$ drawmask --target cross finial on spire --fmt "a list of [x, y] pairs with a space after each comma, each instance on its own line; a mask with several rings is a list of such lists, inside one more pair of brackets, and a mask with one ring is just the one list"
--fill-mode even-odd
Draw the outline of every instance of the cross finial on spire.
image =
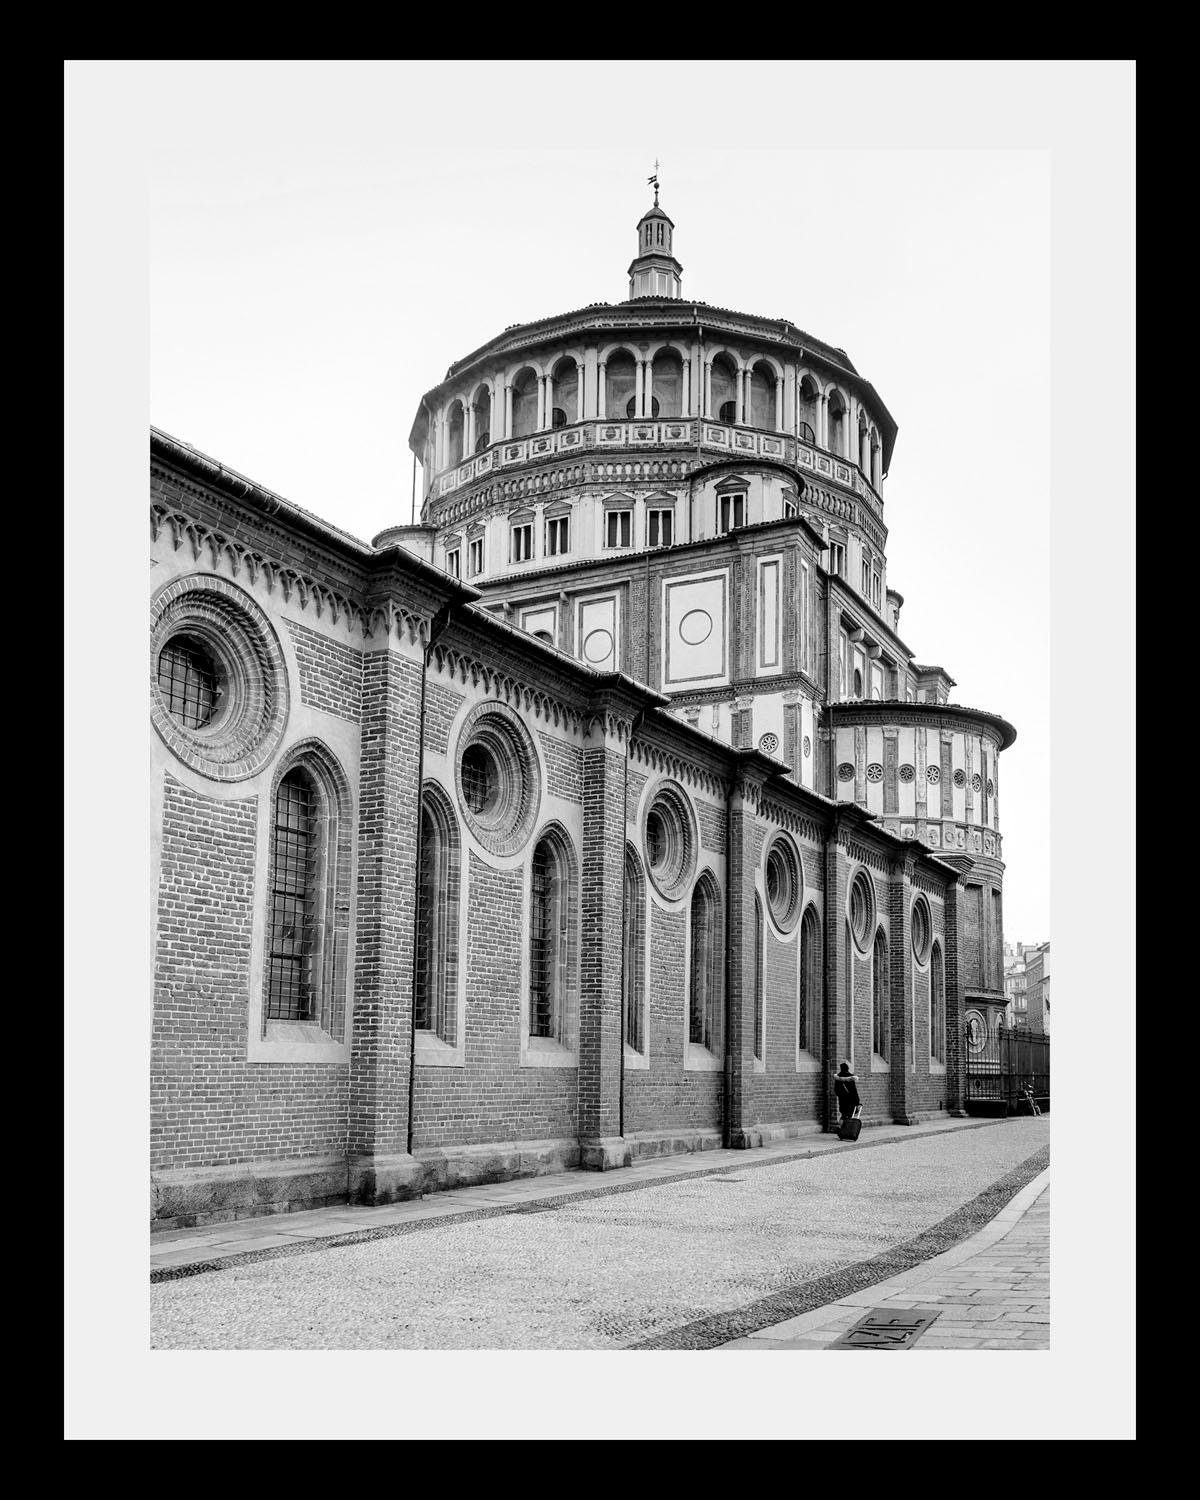
[[648, 179], [648, 183], [654, 186], [655, 194], [654, 207], [659, 207], [659, 183], [658, 178], [659, 162], [656, 158], [654, 165], [654, 174]]

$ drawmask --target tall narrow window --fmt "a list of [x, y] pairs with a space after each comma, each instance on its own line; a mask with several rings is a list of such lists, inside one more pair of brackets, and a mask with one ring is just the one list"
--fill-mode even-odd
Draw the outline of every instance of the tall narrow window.
[[281, 779], [276, 795], [274, 813], [267, 1020], [306, 1021], [315, 1019], [314, 952], [317, 932], [319, 864], [319, 796], [311, 775], [299, 765]]
[[648, 532], [647, 543], [649, 547], [667, 547], [672, 545], [673, 535], [673, 510], [660, 508], [648, 510]]
[[765, 1020], [764, 973], [764, 916], [761, 902], [756, 894], [754, 903], [754, 1057], [760, 1061], [764, 1059], [764, 1028]]
[[745, 522], [745, 494], [726, 494], [718, 497], [718, 532], [723, 534], [734, 528], [743, 526]]
[[845, 577], [845, 547], [843, 543], [831, 542], [829, 548], [830, 558], [829, 571], [840, 577]]
[[483, 573], [484, 561], [484, 539], [480, 537], [469, 541], [469, 554], [468, 559], [470, 576], [475, 576]]
[[550, 519], [546, 522], [546, 556], [552, 556], [566, 553], [569, 549], [569, 516], [563, 516]]
[[627, 510], [619, 511], [614, 510], [606, 512], [606, 547], [611, 548], [629, 548], [631, 544], [631, 512]]
[[798, 1023], [799, 1029], [798, 1048], [817, 1056], [821, 1031], [821, 989], [818, 922], [813, 907], [808, 906], [801, 924], [800, 945], [800, 990]]
[[889, 987], [887, 943], [881, 928], [876, 935], [873, 948], [872, 960], [873, 1051], [886, 1062], [889, 1055], [890, 1018], [890, 991]]
[[569, 898], [566, 862], [551, 840], [545, 837], [537, 845], [533, 855], [531, 884], [529, 1002], [529, 1036], [563, 1041], [567, 984]]
[[431, 1032], [453, 1046], [457, 1030], [458, 885], [458, 849], [455, 823], [452, 816], [428, 790], [422, 797], [421, 826], [421, 860], [418, 874], [416, 979], [414, 997], [414, 1027]]
[[645, 1052], [644, 1021], [644, 953], [645, 907], [644, 883], [639, 865], [631, 850], [626, 849], [624, 887], [624, 982], [625, 1042], [634, 1051], [640, 1054]]
[[719, 1001], [717, 965], [717, 906], [715, 894], [710, 879], [702, 877], [695, 887], [691, 904], [691, 958], [689, 1024], [689, 1042], [713, 1052], [717, 1051], [717, 1008]]
[[532, 556], [532, 523], [516, 524], [511, 529], [511, 538], [510, 561], [514, 563], [530, 560]]
[[945, 992], [941, 945], [935, 942], [931, 954], [930, 995], [930, 1052], [933, 1060], [944, 1065], [945, 1061]]
[[460, 549], [456, 547], [447, 551], [446, 556], [446, 571], [453, 577], [457, 579], [461, 577]]

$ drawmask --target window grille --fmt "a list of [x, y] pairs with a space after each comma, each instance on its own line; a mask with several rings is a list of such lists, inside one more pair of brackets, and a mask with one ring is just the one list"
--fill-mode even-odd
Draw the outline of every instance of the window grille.
[[819, 962], [819, 933], [817, 921], [813, 909], [808, 907], [801, 925], [801, 985], [798, 1020], [799, 1028], [798, 1043], [799, 1049], [816, 1054], [820, 1033], [821, 984]]
[[765, 1014], [764, 991], [764, 918], [762, 905], [755, 895], [754, 908], [755, 931], [754, 938], [754, 1057], [761, 1061], [764, 1056], [764, 1028]]
[[886, 1061], [889, 1055], [890, 1011], [890, 996], [888, 978], [887, 943], [881, 931], [876, 937], [873, 950], [872, 965], [873, 1031], [873, 1051]]
[[625, 929], [624, 995], [626, 1044], [637, 1053], [644, 1053], [644, 933], [645, 913], [642, 877], [633, 856], [626, 852], [624, 887]]
[[693, 894], [691, 910], [691, 955], [689, 1041], [714, 1052], [716, 997], [716, 939], [714, 903], [704, 884], [699, 884]]
[[495, 800], [498, 790], [497, 769], [491, 756], [483, 745], [475, 744], [469, 746], [461, 758], [461, 779], [464, 799], [471, 811], [478, 816], [487, 812]]
[[[944, 1064], [945, 1060], [945, 995], [941, 948], [935, 943], [932, 950], [931, 963], [931, 1015], [930, 1020], [931, 1054], [934, 1060]], [[1018, 1008], [1026, 1008], [1018, 1001]]]
[[532, 863], [530, 942], [530, 1036], [561, 1039], [568, 943], [568, 905], [564, 862], [557, 856], [546, 839], [536, 847]]
[[202, 728], [212, 720], [220, 693], [220, 685], [214, 660], [199, 642], [188, 636], [177, 636], [169, 641], [160, 653], [158, 665], [158, 683], [170, 715], [185, 727], [191, 729]]
[[316, 932], [317, 829], [319, 809], [315, 786], [307, 773], [298, 767], [281, 780], [276, 796], [274, 817], [267, 1020], [293, 1021], [314, 1019], [314, 985], [313, 966]]

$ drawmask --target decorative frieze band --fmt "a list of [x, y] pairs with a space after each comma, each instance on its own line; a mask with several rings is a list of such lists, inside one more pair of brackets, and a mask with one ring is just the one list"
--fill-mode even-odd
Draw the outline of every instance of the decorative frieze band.
[[821, 830], [813, 820], [764, 796], [760, 806], [760, 814], [777, 826], [786, 830], [798, 837], [822, 846], [824, 836]]
[[466, 686], [478, 688], [515, 708], [524, 710], [556, 727], [564, 727], [575, 733], [582, 732], [585, 726], [581, 713], [542, 690], [508, 672], [491, 667], [452, 646], [436, 644], [431, 653], [432, 664], [438, 673]]
[[728, 795], [728, 786], [725, 780], [669, 752], [635, 739], [632, 743], [630, 753], [633, 760], [652, 771], [669, 776], [723, 801]]

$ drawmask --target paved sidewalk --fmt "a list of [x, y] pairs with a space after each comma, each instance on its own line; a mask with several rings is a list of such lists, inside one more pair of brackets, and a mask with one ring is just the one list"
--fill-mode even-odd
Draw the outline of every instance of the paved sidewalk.
[[963, 1243], [897, 1277], [830, 1304], [721, 1346], [725, 1350], [827, 1349], [871, 1309], [937, 1308], [939, 1316], [911, 1347], [919, 1350], [972, 1349], [1049, 1350], [1049, 1173], [1048, 1169], [1023, 1188], [990, 1224]]
[[487, 1217], [519, 1211], [537, 1202], [574, 1199], [742, 1169], [752, 1169], [773, 1163], [876, 1148], [884, 1143], [997, 1126], [993, 1119], [941, 1119], [914, 1126], [879, 1126], [865, 1130], [856, 1144], [846, 1143], [818, 1131], [751, 1150], [717, 1150], [646, 1159], [618, 1171], [603, 1173], [577, 1170], [455, 1189], [380, 1207], [344, 1205], [293, 1213], [263, 1215], [150, 1235], [151, 1274], [266, 1251], [282, 1251], [343, 1236], [369, 1237], [401, 1226]]

